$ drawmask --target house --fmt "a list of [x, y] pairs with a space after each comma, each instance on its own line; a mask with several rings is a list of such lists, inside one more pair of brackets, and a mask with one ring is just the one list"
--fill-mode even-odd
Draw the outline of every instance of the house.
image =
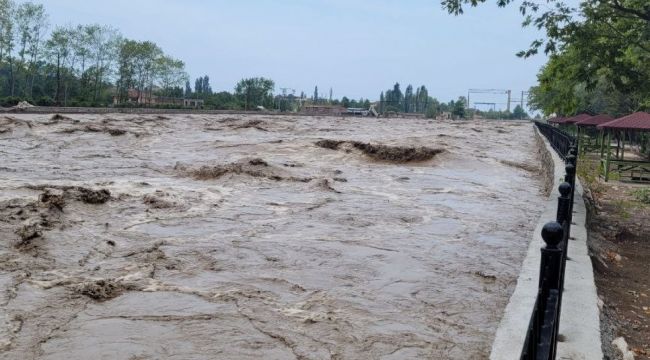
[[204, 100], [200, 99], [191, 99], [160, 96], [151, 94], [145, 91], [141, 91], [134, 89], [128, 89], [127, 99], [125, 102], [121, 102], [118, 96], [113, 96], [113, 104], [118, 105], [122, 103], [137, 104], [145, 106], [173, 106], [200, 109], [204, 107]]
[[333, 116], [342, 115], [348, 111], [343, 107], [334, 105], [308, 105], [303, 107], [302, 113], [312, 115], [335, 115]]

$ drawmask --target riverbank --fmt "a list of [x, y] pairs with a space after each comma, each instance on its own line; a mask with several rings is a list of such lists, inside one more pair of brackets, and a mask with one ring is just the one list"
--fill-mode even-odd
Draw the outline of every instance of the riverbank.
[[637, 359], [650, 360], [650, 260], [650, 204], [647, 196], [650, 186], [617, 182], [613, 181], [606, 183], [597, 177], [597, 159], [580, 159], [579, 174], [587, 189], [586, 198], [589, 211], [588, 224], [590, 254], [594, 266], [596, 281], [601, 308], [601, 327], [603, 331], [603, 349], [606, 359], [623, 359], [624, 351], [633, 352]]
[[[581, 183], [577, 181], [571, 239], [569, 247], [565, 273], [565, 283], [559, 332], [562, 341], [558, 342], [557, 357], [561, 359], [602, 359], [599, 313], [593, 271], [587, 248], [586, 219], [586, 209], [583, 199], [583, 189]], [[565, 175], [565, 164], [539, 132], [535, 131], [539, 150], [543, 155], [539, 156], [546, 169], [546, 178], [550, 179], [551, 191], [543, 206], [543, 212], [540, 216], [520, 272], [515, 290], [507, 305], [499, 326], [490, 356], [490, 360], [507, 360], [519, 358], [524, 342], [538, 291], [540, 264], [540, 248], [545, 245], [541, 237], [541, 229], [547, 222], [556, 220], [558, 188]]]

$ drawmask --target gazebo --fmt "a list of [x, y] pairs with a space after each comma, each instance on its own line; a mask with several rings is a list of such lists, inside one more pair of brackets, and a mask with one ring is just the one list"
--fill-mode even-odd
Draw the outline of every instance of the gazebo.
[[577, 135], [577, 127], [575, 124], [579, 123], [578, 122], [590, 119], [592, 116], [588, 114], [583, 113], [572, 117], [567, 118], [561, 123], [561, 127], [565, 127], [563, 128], [570, 133]]
[[[645, 182], [650, 182], [650, 161], [648, 161], [648, 150], [650, 147], [650, 114], [643, 112], [637, 112], [630, 115], [598, 125], [597, 128], [603, 131], [602, 138], [605, 140], [601, 142], [601, 172], [607, 182], [613, 173], [617, 174], [619, 180], [623, 180]], [[612, 147], [612, 137], [616, 139], [616, 145]], [[626, 160], [626, 142], [628, 146], [628, 155]], [[616, 149], [614, 154], [613, 147]]]
[[579, 153], [583, 154], [600, 149], [603, 142], [603, 131], [598, 132], [597, 126], [614, 120], [612, 116], [603, 114], [586, 118], [576, 122], [578, 143], [579, 147]]

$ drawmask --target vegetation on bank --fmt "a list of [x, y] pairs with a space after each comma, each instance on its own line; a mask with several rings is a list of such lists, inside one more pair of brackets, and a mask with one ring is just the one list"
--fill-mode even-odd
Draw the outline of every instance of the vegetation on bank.
[[[40, 106], [102, 107], [108, 106], [176, 108], [182, 107], [181, 103], [168, 104], [163, 101], [149, 101], [154, 98], [197, 99], [203, 100], [203, 108], [225, 110], [253, 110], [260, 107], [282, 111], [296, 111], [306, 105], [322, 105], [369, 109], [373, 104], [367, 99], [334, 98], [332, 88], [324, 96], [316, 86], [313, 95], [287, 93], [284, 88], [281, 94], [275, 94], [276, 85], [273, 80], [261, 77], [243, 79], [235, 85], [233, 91], [214, 92], [208, 75], [195, 78], [193, 86], [183, 61], [167, 53], [153, 41], [137, 41], [126, 38], [115, 28], [99, 24], [51, 26], [44, 6], [33, 2], [16, 3], [12, 0], [0, 0], [0, 106], [9, 107], [24, 101]], [[466, 118], [476, 115], [488, 118], [511, 119], [528, 118], [527, 114], [519, 107], [512, 112], [483, 112], [467, 109], [465, 97], [444, 103], [430, 96], [425, 85], [415, 88], [409, 84], [403, 92], [398, 82], [393, 87], [382, 92], [374, 109], [380, 113], [412, 113], [434, 118], [443, 115], [453, 118]]]
[[[546, 6], [530, 0], [520, 3], [524, 26], [533, 26], [545, 32], [546, 39], [534, 39], [528, 49], [519, 52], [518, 56], [526, 58], [543, 51], [550, 56], [548, 62], [538, 73], [539, 84], [530, 90], [529, 105], [545, 114], [569, 115], [582, 112], [588, 112], [618, 116], [641, 110], [650, 110], [650, 34], [650, 8], [647, 0], [600, 0], [580, 1], [577, 8], [569, 0], [548, 0]], [[476, 6], [490, 0], [443, 0], [442, 4], [452, 14], [462, 14], [466, 5]], [[500, 7], [515, 2], [511, 0], [495, 0]]]

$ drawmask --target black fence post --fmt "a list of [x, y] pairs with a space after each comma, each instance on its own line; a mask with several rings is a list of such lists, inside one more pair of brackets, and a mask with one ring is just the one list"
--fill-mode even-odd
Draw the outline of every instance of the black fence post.
[[541, 250], [540, 274], [537, 298], [532, 314], [520, 359], [554, 360], [556, 355], [565, 272], [572, 218], [574, 193], [576, 181], [577, 151], [575, 137], [553, 127], [539, 122], [535, 124], [539, 130], [548, 140], [552, 146], [564, 160], [566, 173], [565, 180], [559, 187], [558, 207], [556, 221], [548, 223], [542, 228], [542, 237], [546, 245]]
[[[576, 169], [575, 165], [571, 162], [567, 162], [565, 169], [566, 172], [565, 181], [571, 185], [570, 201], [569, 222], [571, 222], [573, 217], [573, 205], [574, 201], [575, 185]], [[570, 160], [574, 160], [575, 157], [568, 156], [567, 159]]]
[[570, 183], [566, 181], [560, 184], [559, 189], [560, 196], [558, 198], [558, 205], [556, 221], [561, 224], [567, 221], [571, 220], [570, 206], [571, 202], [570, 194], [571, 196], [572, 187]]
[[[540, 311], [544, 317], [541, 328], [537, 354], [537, 359], [554, 359], [557, 340], [557, 332], [559, 321], [558, 307], [559, 303], [559, 295], [561, 288], [562, 250], [558, 247], [564, 237], [564, 230], [561, 224], [557, 222], [549, 222], [542, 228], [542, 237], [546, 245], [541, 251], [539, 294], [542, 304]], [[553, 297], [555, 302], [548, 303]]]

